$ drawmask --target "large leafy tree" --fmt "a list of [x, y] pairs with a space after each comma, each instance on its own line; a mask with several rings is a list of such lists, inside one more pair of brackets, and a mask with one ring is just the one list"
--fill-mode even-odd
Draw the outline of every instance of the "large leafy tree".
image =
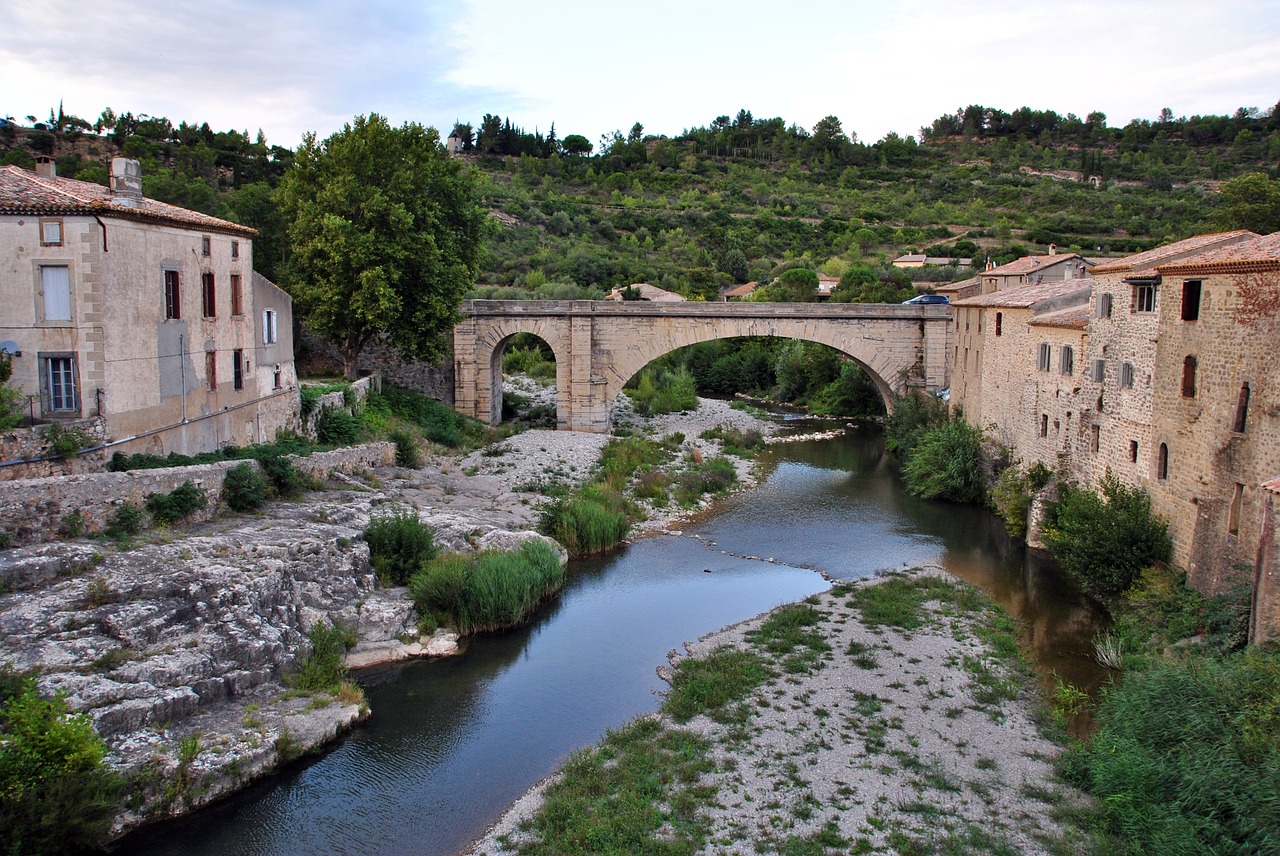
[[1237, 177], [1223, 183], [1220, 188], [1223, 223], [1230, 228], [1246, 229], [1262, 234], [1270, 234], [1280, 230], [1280, 180], [1271, 180], [1264, 173], [1252, 172]]
[[280, 187], [280, 201], [288, 221], [291, 250], [284, 283], [299, 302], [307, 325], [339, 347], [346, 375], [353, 379], [358, 356], [370, 341], [380, 336], [406, 359], [431, 359], [439, 356], [463, 295], [475, 281], [486, 217], [477, 204], [473, 175], [466, 166], [445, 154], [436, 130], [412, 122], [393, 129], [383, 116], [360, 116], [323, 142], [307, 134]]

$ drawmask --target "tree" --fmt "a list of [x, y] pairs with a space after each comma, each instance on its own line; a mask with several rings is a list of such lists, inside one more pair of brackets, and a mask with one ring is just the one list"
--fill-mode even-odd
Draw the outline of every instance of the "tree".
[[563, 139], [562, 144], [562, 149], [566, 154], [575, 156], [580, 155], [590, 154], [593, 148], [592, 144], [585, 136], [578, 134], [570, 134]]
[[12, 365], [10, 356], [6, 353], [0, 351], [0, 430], [6, 430], [19, 424], [23, 416], [21, 405], [23, 401], [23, 395], [21, 390], [8, 384], [12, 374]]
[[1225, 226], [1234, 229], [1245, 229], [1265, 235], [1280, 231], [1280, 180], [1271, 180], [1261, 172], [1252, 172], [1237, 177], [1223, 183], [1220, 188], [1220, 196], [1222, 204], [1222, 218]]
[[814, 126], [812, 138], [815, 145], [820, 149], [835, 152], [839, 151], [844, 143], [848, 142], [839, 119], [832, 114], [818, 121]]
[[339, 347], [347, 378], [354, 378], [358, 356], [370, 341], [379, 335], [406, 359], [435, 359], [455, 321], [462, 296], [474, 283], [486, 217], [477, 205], [473, 173], [460, 162], [446, 156], [436, 131], [413, 122], [393, 129], [382, 115], [360, 116], [323, 142], [308, 133], [280, 187], [280, 202], [287, 219], [292, 252], [286, 268], [286, 286], [298, 300], [307, 325]]

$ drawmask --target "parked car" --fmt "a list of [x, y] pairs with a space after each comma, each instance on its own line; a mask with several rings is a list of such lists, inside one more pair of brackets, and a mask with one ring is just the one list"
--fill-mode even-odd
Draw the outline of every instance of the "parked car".
[[922, 294], [903, 302], [904, 305], [913, 304], [945, 304], [949, 303], [949, 299], [946, 295], [930, 294]]

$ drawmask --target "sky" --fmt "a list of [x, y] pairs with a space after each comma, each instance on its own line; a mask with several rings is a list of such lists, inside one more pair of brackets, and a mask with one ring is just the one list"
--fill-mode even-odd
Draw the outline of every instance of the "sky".
[[1165, 106], [1177, 116], [1233, 113], [1238, 106], [1271, 109], [1280, 97], [1280, 0], [902, 0], [798, 0], [759, 2], [529, 0], [104, 0], [0, 1], [0, 116], [47, 118], [58, 107], [93, 122], [105, 107], [236, 130], [263, 131], [269, 143], [295, 148], [307, 131], [324, 138], [361, 113], [379, 112], [396, 125], [411, 120], [448, 132], [456, 120], [478, 125], [485, 112], [507, 118], [524, 130], [584, 135], [597, 146], [601, 135], [642, 123], [646, 133], [672, 136], [745, 108], [757, 118], [778, 117], [806, 128], [833, 114], [864, 143], [893, 132], [912, 136], [940, 116], [974, 103], [1010, 111], [1022, 106], [1080, 115], [1101, 110], [1116, 127], [1136, 118], [1155, 119]]

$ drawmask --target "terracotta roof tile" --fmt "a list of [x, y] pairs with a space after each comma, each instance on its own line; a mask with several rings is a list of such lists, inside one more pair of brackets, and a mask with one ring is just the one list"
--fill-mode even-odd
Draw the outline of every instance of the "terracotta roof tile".
[[949, 294], [956, 293], [970, 287], [980, 286], [982, 281], [980, 276], [975, 276], [967, 279], [952, 283], [942, 285], [935, 288], [935, 292], [941, 294]]
[[1092, 281], [1088, 279], [1074, 279], [1070, 280], [1053, 280], [1037, 283], [1030, 283], [1017, 285], [986, 294], [954, 301], [952, 305], [962, 307], [1029, 307], [1036, 303], [1050, 298], [1064, 296], [1078, 292], [1086, 292], [1091, 289]]
[[1224, 244], [1228, 244], [1255, 237], [1254, 233], [1242, 230], [1209, 234], [1197, 236], [1118, 259], [1106, 260], [1093, 268], [1092, 273], [1130, 272], [1154, 274], [1154, 268], [1181, 256], [1207, 250]]
[[145, 197], [136, 197], [129, 199], [136, 204], [126, 204], [108, 188], [97, 184], [59, 177], [44, 177], [16, 166], [0, 167], [0, 214], [53, 215], [89, 215], [108, 216], [152, 222], [165, 222], [198, 229], [233, 233], [252, 237], [258, 235], [255, 229]]
[[1034, 316], [1028, 323], [1034, 326], [1058, 327], [1082, 330], [1087, 329], [1089, 320], [1089, 304], [1083, 304], [1056, 311]]
[[1280, 269], [1280, 232], [1265, 236], [1258, 236], [1251, 239], [1214, 248], [1187, 258], [1181, 258], [1170, 263], [1156, 266], [1155, 271], [1162, 275], [1243, 271]]
[[998, 267], [983, 272], [982, 276], [1016, 276], [1028, 274], [1068, 260], [1078, 259], [1087, 263], [1089, 261], [1077, 253], [1037, 256], [1026, 256]]

